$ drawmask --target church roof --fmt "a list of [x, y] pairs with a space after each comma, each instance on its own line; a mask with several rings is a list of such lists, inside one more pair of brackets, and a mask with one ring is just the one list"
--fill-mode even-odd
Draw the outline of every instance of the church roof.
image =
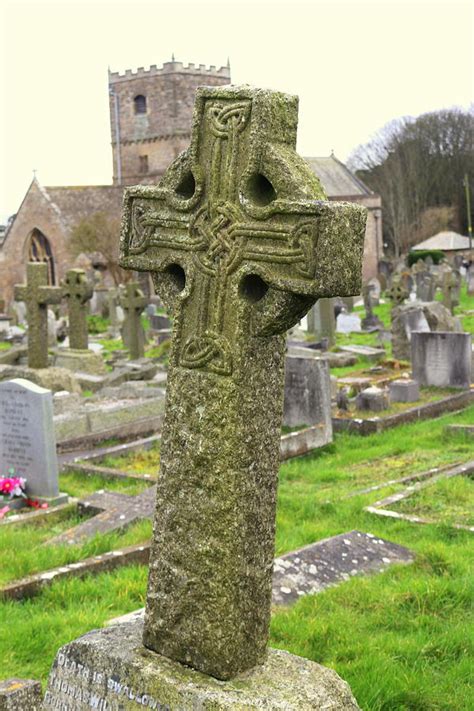
[[104, 186], [42, 186], [41, 189], [46, 198], [50, 200], [53, 207], [57, 210], [62, 221], [67, 228], [72, 228], [80, 221], [89, 217], [94, 213], [99, 212], [116, 217], [120, 216], [122, 204], [123, 190], [121, 186], [106, 185]]
[[329, 198], [344, 197], [360, 195], [365, 196], [373, 195], [373, 192], [358, 178], [347, 168], [348, 167], [332, 154], [328, 157], [306, 157], [305, 159], [308, 163], [313, 171], [320, 180], [326, 193]]
[[439, 250], [443, 251], [462, 250], [470, 249], [470, 241], [468, 237], [452, 231], [441, 231], [435, 235], [412, 247], [412, 250]]

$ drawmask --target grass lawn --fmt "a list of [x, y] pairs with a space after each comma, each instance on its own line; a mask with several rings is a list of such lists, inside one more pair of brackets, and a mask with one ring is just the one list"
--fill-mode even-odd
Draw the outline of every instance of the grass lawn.
[[[460, 413], [404, 426], [362, 439], [349, 433], [338, 436], [333, 444], [310, 456], [289, 461], [281, 466], [277, 522], [277, 554], [289, 551], [319, 539], [357, 528], [407, 546], [417, 552], [416, 562], [410, 566], [397, 566], [371, 578], [355, 578], [321, 594], [301, 599], [292, 608], [274, 610], [270, 643], [335, 668], [351, 685], [362, 709], [373, 711], [434, 710], [467, 711], [474, 708], [474, 696], [468, 686], [472, 668], [471, 641], [467, 632], [472, 621], [474, 586], [472, 572], [473, 535], [444, 526], [424, 526], [375, 517], [363, 511], [363, 506], [400, 488], [394, 485], [366, 495], [356, 495], [359, 489], [435, 466], [463, 461], [473, 456], [472, 442], [461, 436], [443, 436], [443, 427], [449, 423], [468, 423], [474, 421], [474, 406]], [[144, 604], [147, 572], [145, 567], [134, 566], [82, 580], [58, 581], [36, 598], [18, 603], [0, 602], [0, 653], [3, 679], [12, 676], [45, 678], [58, 647], [81, 634]], [[145, 521], [123, 533], [100, 537], [82, 546], [52, 549], [39, 544], [78, 520], [71, 514], [36, 525], [0, 526], [0, 545], [2, 552], [1, 582], [149, 538], [151, 526]], [[103, 487], [135, 493], [144, 486], [139, 482], [115, 481], [69, 473], [61, 476], [61, 489], [77, 496]]]

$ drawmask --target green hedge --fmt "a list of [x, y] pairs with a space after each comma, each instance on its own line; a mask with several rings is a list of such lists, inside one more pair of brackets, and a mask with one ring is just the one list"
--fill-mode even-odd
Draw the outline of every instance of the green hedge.
[[437, 264], [445, 258], [446, 256], [444, 252], [439, 250], [419, 250], [410, 252], [407, 257], [408, 266], [410, 267], [420, 259], [425, 259], [429, 256], [431, 256], [433, 260], [434, 264]]

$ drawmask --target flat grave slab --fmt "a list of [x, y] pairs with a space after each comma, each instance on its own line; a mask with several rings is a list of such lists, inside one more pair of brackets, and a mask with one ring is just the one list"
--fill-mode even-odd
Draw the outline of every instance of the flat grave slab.
[[355, 355], [359, 357], [364, 357], [370, 360], [377, 360], [386, 356], [385, 350], [381, 348], [375, 348], [370, 346], [358, 345], [349, 345], [347, 346], [341, 346], [340, 349], [342, 352]]
[[354, 576], [383, 571], [388, 566], [395, 563], [411, 563], [414, 556], [407, 548], [367, 533], [353, 530], [315, 543], [275, 559], [274, 567], [272, 600], [275, 605], [287, 605], [295, 602], [304, 595], [316, 593], [349, 579]]
[[137, 521], [153, 517], [155, 507], [156, 491], [155, 485], [137, 495], [133, 496], [112, 492], [106, 492], [98, 493], [79, 502], [78, 506], [79, 510], [85, 513], [89, 511], [96, 513], [91, 518], [49, 540], [47, 545], [77, 545], [99, 534], [104, 534], [124, 529]]
[[[436, 517], [426, 517], [398, 511], [394, 511], [391, 507], [412, 496], [423, 489], [434, 485], [442, 480], [458, 476], [471, 476], [474, 472], [474, 460], [469, 461], [441, 472], [437, 475], [433, 476], [426, 480], [418, 482], [405, 488], [403, 491], [392, 494], [364, 508], [364, 510], [370, 513], [385, 517], [408, 521], [412, 523], [431, 524], [444, 523]], [[474, 526], [468, 526], [464, 524], [456, 523], [448, 524], [454, 528], [474, 532]]]

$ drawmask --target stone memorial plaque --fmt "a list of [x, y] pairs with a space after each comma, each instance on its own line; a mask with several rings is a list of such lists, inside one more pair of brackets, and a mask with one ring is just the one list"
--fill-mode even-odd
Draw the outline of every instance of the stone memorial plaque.
[[17, 475], [27, 478], [26, 493], [31, 497], [46, 499], [55, 499], [59, 496], [58, 479], [58, 469], [53, 421], [53, 401], [51, 391], [23, 379], [15, 379], [0, 383], [0, 471], [4, 472], [13, 467]]

